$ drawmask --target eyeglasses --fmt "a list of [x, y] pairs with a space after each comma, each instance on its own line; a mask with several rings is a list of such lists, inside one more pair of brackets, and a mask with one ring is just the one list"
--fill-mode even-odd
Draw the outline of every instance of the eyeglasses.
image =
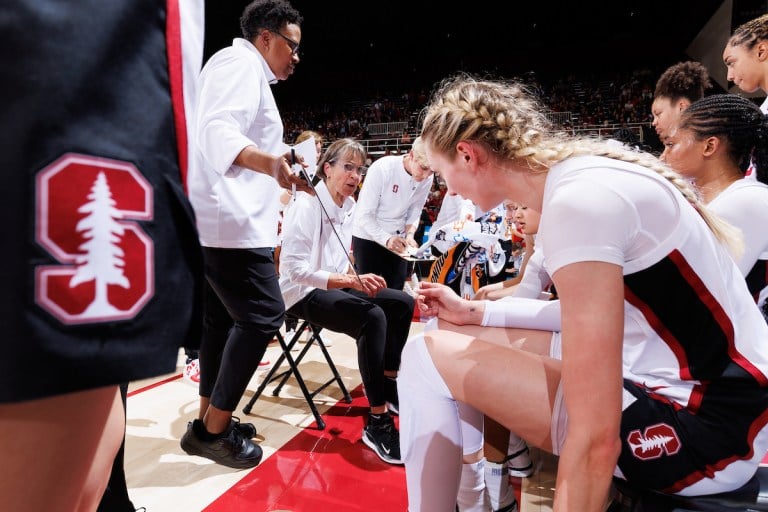
[[279, 36], [285, 40], [289, 46], [291, 50], [292, 55], [298, 55], [299, 51], [300, 43], [286, 36], [279, 32], [275, 31], [269, 31]]
[[357, 166], [351, 163], [347, 162], [342, 164], [343, 170], [347, 173], [356, 173], [358, 176], [363, 177], [367, 174], [368, 167], [363, 165]]

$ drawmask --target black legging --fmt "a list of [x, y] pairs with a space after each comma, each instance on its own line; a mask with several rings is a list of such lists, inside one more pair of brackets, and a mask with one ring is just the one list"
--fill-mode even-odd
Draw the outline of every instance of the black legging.
[[266, 350], [267, 346], [284, 321], [284, 305], [273, 260], [270, 249], [223, 249], [203, 247], [207, 284], [204, 296], [204, 312], [203, 335], [200, 350], [200, 396], [209, 397], [211, 405], [226, 411], [234, 411]]
[[358, 364], [368, 400], [371, 407], [382, 406], [386, 403], [384, 371], [399, 371], [401, 351], [407, 340], [413, 314], [414, 300], [404, 292], [387, 288], [382, 290], [374, 297], [370, 297], [364, 293], [353, 289], [313, 290], [305, 297], [289, 309], [288, 313], [307, 320], [312, 323], [332, 331], [344, 333], [356, 339], [358, 351]]
[[352, 248], [354, 252], [355, 264], [356, 269], [361, 274], [366, 274], [370, 273], [379, 275], [385, 279], [388, 287], [397, 290], [402, 290], [406, 281], [408, 272], [408, 262], [393, 252], [375, 242], [357, 237], [353, 237], [352, 242]]

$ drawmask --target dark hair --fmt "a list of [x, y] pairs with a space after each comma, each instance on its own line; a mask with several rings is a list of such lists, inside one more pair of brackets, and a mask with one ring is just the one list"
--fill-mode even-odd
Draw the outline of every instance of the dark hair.
[[678, 63], [666, 69], [657, 81], [654, 96], [655, 98], [664, 97], [673, 102], [683, 99], [693, 102], [703, 97], [706, 89], [711, 88], [711, 81], [707, 70], [701, 63], [693, 61], [687, 61]]
[[768, 118], [755, 103], [750, 100], [734, 94], [715, 94], [696, 101], [683, 111], [679, 123], [679, 128], [691, 130], [697, 139], [713, 136], [721, 137], [727, 141], [729, 155], [743, 173], [753, 162], [758, 180], [768, 184]]
[[249, 41], [253, 41], [263, 30], [278, 32], [287, 24], [301, 25], [303, 19], [299, 12], [286, 0], [255, 0], [246, 6], [240, 19], [241, 30], [243, 37]]

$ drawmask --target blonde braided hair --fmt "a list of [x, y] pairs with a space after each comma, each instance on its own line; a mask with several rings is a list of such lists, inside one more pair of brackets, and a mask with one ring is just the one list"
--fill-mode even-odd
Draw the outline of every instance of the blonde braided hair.
[[442, 81], [422, 113], [422, 137], [433, 149], [451, 159], [455, 158], [457, 142], [472, 141], [485, 145], [499, 160], [526, 160], [532, 169], [543, 168], [545, 173], [552, 165], [571, 157], [585, 155], [602, 156], [643, 166], [654, 171], [673, 184], [702, 217], [717, 239], [726, 244], [735, 256], [741, 253], [742, 247], [740, 232], [706, 208], [694, 186], [673, 170], [651, 154], [613, 145], [596, 138], [576, 137], [554, 130], [536, 99], [522, 84], [479, 79], [465, 74], [460, 74]]

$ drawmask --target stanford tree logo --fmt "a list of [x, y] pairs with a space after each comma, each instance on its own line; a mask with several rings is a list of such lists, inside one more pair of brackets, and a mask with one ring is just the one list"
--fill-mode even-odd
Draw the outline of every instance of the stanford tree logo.
[[37, 206], [36, 240], [59, 264], [50, 266], [41, 266], [36, 269], [36, 302], [66, 325], [131, 319], [140, 311], [154, 293], [153, 243], [136, 221], [153, 219], [152, 187], [134, 166], [128, 163], [76, 154], [66, 154], [38, 173], [36, 194]]

